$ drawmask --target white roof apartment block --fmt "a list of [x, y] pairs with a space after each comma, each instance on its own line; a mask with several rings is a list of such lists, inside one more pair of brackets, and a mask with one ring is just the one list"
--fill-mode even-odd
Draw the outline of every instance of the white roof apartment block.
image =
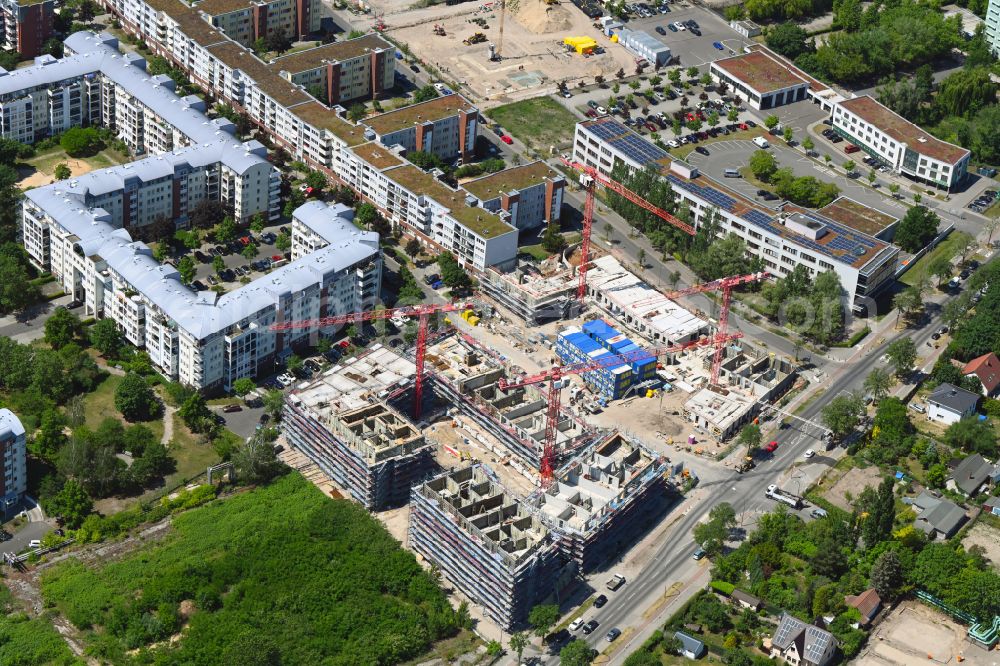
[[0, 438], [11, 436], [16, 438], [25, 436], [25, 429], [17, 416], [13, 412], [3, 407], [0, 411]]

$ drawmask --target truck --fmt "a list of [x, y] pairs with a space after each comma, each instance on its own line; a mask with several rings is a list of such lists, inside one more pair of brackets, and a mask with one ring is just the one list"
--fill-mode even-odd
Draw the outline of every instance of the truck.
[[742, 474], [754, 468], [754, 462], [752, 456], [748, 456], [735, 467], [737, 473]]
[[770, 484], [765, 491], [766, 496], [776, 501], [784, 503], [794, 509], [799, 509], [803, 507], [802, 497], [780, 489], [776, 484]]
[[619, 574], [615, 574], [606, 584], [608, 590], [615, 591], [625, 584], [626, 580], [623, 576]]

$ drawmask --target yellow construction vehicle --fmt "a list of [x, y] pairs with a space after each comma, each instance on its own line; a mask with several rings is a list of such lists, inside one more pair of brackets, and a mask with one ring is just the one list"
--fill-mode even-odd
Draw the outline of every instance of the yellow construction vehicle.
[[483, 43], [487, 41], [486, 35], [481, 32], [477, 32], [464, 40], [463, 39], [463, 44], [470, 46], [476, 44]]

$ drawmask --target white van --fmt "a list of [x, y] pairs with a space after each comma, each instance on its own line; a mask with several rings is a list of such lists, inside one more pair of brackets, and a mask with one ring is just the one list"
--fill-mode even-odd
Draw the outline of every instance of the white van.
[[762, 137], [758, 136], [753, 139], [753, 143], [757, 145], [760, 149], [765, 149], [769, 147], [769, 142]]

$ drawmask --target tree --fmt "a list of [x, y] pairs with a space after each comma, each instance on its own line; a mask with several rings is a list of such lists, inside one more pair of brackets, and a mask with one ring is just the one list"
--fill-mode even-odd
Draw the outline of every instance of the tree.
[[856, 167], [856, 163], [852, 160], [847, 160], [843, 163], [842, 168], [844, 169], [845, 173], [849, 175], [853, 173]]
[[254, 233], [258, 233], [262, 232], [266, 225], [264, 218], [258, 211], [252, 218], [250, 224], [250, 228]]
[[923, 299], [920, 294], [918, 289], [914, 287], [908, 287], [897, 294], [893, 299], [893, 306], [901, 312], [906, 317], [920, 310], [923, 306]]
[[213, 414], [208, 408], [204, 398], [199, 392], [192, 391], [183, 401], [178, 411], [178, 414], [186, 426], [194, 432], [206, 432], [212, 430], [214, 425]]
[[528, 623], [533, 627], [535, 635], [543, 639], [558, 620], [560, 615], [558, 605], [552, 604], [540, 604], [535, 606], [530, 610], [528, 618]]
[[56, 308], [44, 325], [44, 340], [55, 349], [59, 349], [75, 340], [82, 330], [82, 326], [78, 316], [61, 306]]
[[142, 376], [134, 373], [128, 373], [117, 386], [115, 392], [115, 407], [129, 421], [144, 421], [158, 417], [161, 411], [161, 405], [153, 390]]
[[686, 125], [689, 129], [695, 132], [699, 131], [702, 126], [702, 122], [696, 117], [688, 121]]
[[55, 179], [60, 181], [67, 179], [71, 177], [72, 173], [68, 165], [64, 163], [60, 163], [55, 166], [54, 171], [54, 175]]
[[894, 239], [895, 243], [908, 252], [916, 252], [928, 244], [937, 235], [940, 219], [937, 214], [925, 207], [919, 205], [910, 208], [899, 223]]
[[786, 143], [792, 143], [794, 134], [793, 129], [787, 126], [783, 130], [783, 138]]
[[416, 257], [420, 252], [422, 247], [420, 243], [417, 239], [413, 238], [413, 239], [408, 240], [404, 247], [404, 250], [408, 256], [412, 257]]
[[560, 252], [566, 247], [566, 240], [559, 231], [559, 227], [558, 222], [553, 221], [548, 224], [545, 231], [542, 236], [541, 245], [546, 252], [553, 254]]
[[256, 385], [252, 379], [246, 377], [235, 380], [232, 386], [234, 394], [240, 397], [244, 397], [256, 389]]
[[452, 288], [463, 288], [471, 285], [471, 279], [464, 269], [460, 266], [455, 258], [451, 253], [446, 251], [438, 255], [437, 262], [441, 271], [442, 279], [446, 285]]
[[290, 250], [291, 246], [291, 237], [289, 233], [281, 232], [276, 239], [275, 244], [276, 249], [283, 252]]
[[92, 127], [71, 127], [62, 134], [60, 138], [60, 145], [66, 153], [73, 157], [83, 157], [90, 156], [96, 153], [103, 145], [98, 130]]
[[194, 279], [196, 274], [197, 268], [194, 261], [191, 256], [185, 255], [178, 260], [177, 265], [177, 269], [180, 275], [181, 282], [185, 284], [190, 284]]
[[591, 649], [589, 645], [584, 641], [580, 639], [574, 639], [565, 645], [560, 651], [560, 663], [563, 666], [589, 666], [593, 660]]
[[926, 482], [929, 487], [937, 489], [944, 488], [948, 474], [947, 467], [941, 463], [935, 463], [928, 467], [927, 469], [925, 477]]
[[213, 257], [212, 264], [213, 271], [218, 275], [224, 272], [226, 268], [226, 265], [224, 260], [221, 256], [217, 255]]
[[710, 557], [722, 552], [725, 542], [729, 537], [730, 530], [735, 526], [736, 512], [729, 503], [722, 503], [715, 506], [710, 512], [708, 521], [695, 526], [693, 533], [694, 539], [706, 552]]
[[892, 550], [887, 550], [878, 556], [872, 566], [870, 574], [870, 583], [883, 602], [890, 600], [894, 597], [903, 580], [902, 566], [897, 553]]
[[52, 409], [48, 409], [42, 414], [40, 428], [33, 439], [31, 450], [33, 454], [43, 459], [51, 461], [66, 443], [67, 438], [64, 432], [64, 422], [59, 413]]
[[943, 282], [951, 277], [953, 270], [951, 259], [943, 255], [939, 255], [932, 260], [928, 266], [928, 274], [937, 278], [937, 286], [940, 287]]
[[731, 107], [727, 114], [727, 119], [731, 122], [736, 122], [739, 117], [739, 109], [735, 107]]
[[900, 187], [898, 183], [893, 182], [889, 184], [889, 188], [891, 195], [892, 193], [893, 198], [897, 198]]
[[258, 484], [267, 482], [280, 474], [285, 468], [284, 464], [277, 460], [274, 446], [264, 435], [264, 430], [258, 430], [244, 443], [237, 448], [232, 457], [237, 476], [241, 481]]
[[89, 338], [92, 345], [106, 358], [112, 358], [116, 357], [123, 343], [123, 337], [114, 320], [106, 318], [98, 321], [92, 325], [89, 330]]
[[876, 492], [869, 486], [862, 492], [857, 503], [857, 507], [863, 516], [861, 528], [861, 535], [867, 550], [890, 538], [895, 517], [894, 481], [892, 477], [885, 477]]
[[978, 420], [976, 416], [965, 417], [949, 426], [944, 435], [945, 442], [968, 453], [978, 453], [988, 458], [994, 458], [997, 450], [996, 437], [993, 433], [992, 428], [984, 422]]
[[48, 514], [61, 517], [68, 528], [77, 529], [93, 508], [93, 502], [82, 485], [74, 479], [68, 479], [59, 492], [45, 502], [45, 509]]
[[801, 143], [801, 145], [807, 152], [811, 152], [814, 149], [815, 145], [810, 136], [806, 136]]
[[604, 237], [605, 237], [605, 241], [610, 243], [614, 228], [610, 223], [605, 223], [603, 227]]
[[804, 53], [811, 52], [812, 48], [807, 44], [808, 34], [803, 28], [792, 22], [784, 22], [775, 25], [768, 31], [766, 41], [767, 46], [784, 56], [793, 61]]
[[528, 643], [528, 636], [523, 632], [514, 632], [509, 639], [508, 645], [510, 650], [514, 651], [517, 655], [517, 662], [518, 664], [522, 663], [522, 655], [524, 650]]
[[915, 345], [911, 338], [905, 337], [892, 342], [886, 349], [886, 355], [897, 377], [902, 378], [908, 375], [911, 371], [917, 358], [917, 353]]
[[877, 404], [886, 396], [893, 383], [890, 374], [883, 368], [876, 367], [869, 373], [864, 382], [864, 388], [872, 398], [873, 402]]
[[439, 96], [437, 91], [433, 85], [428, 84], [419, 89], [415, 92], [413, 97], [414, 103], [419, 103], [431, 100]]
[[19, 249], [17, 257], [6, 253], [0, 255], [0, 313], [6, 313], [22, 310], [37, 300], [39, 296], [38, 288], [29, 281], [29, 275], [27, 263], [23, 258], [23, 250]]
[[249, 260], [253, 260], [257, 256], [259, 252], [258, 248], [256, 244], [251, 242], [246, 245], [241, 252], [241, 254], [245, 259]]
[[267, 392], [263, 398], [264, 410], [274, 418], [278, 417], [282, 410], [284, 405], [284, 395], [280, 390], [272, 389]]
[[835, 438], [842, 439], [852, 432], [857, 425], [861, 416], [864, 412], [864, 403], [858, 395], [850, 394], [836, 396], [823, 408], [821, 417], [824, 424], [833, 434]]
[[238, 231], [238, 227], [232, 217], [227, 215], [219, 223], [215, 228], [214, 235], [215, 239], [220, 243], [228, 243], [236, 239]]
[[753, 175], [757, 178], [763, 181], [768, 182], [778, 169], [777, 159], [771, 153], [765, 150], [756, 150], [750, 157], [748, 164]]
[[760, 446], [762, 439], [762, 435], [760, 427], [755, 424], [748, 424], [740, 431], [739, 438], [739, 443], [747, 448], [746, 456], [752, 456]]
[[765, 127], [769, 130], [772, 130], [780, 124], [780, 120], [777, 116], [772, 114], [766, 117], [764, 123]]

